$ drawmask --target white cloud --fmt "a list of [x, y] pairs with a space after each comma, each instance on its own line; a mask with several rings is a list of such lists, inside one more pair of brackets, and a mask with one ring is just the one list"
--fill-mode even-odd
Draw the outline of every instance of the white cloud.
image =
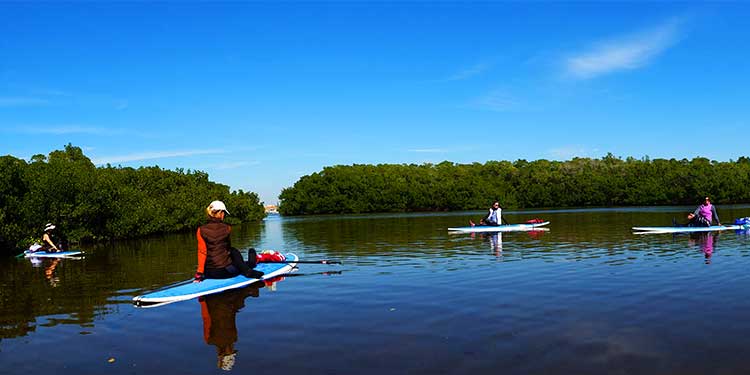
[[185, 157], [198, 155], [217, 154], [225, 153], [225, 151], [215, 150], [190, 150], [186, 151], [168, 151], [146, 152], [115, 156], [103, 157], [92, 159], [92, 162], [96, 165], [112, 164], [136, 161], [160, 159], [178, 157]]
[[681, 27], [682, 21], [678, 19], [672, 19], [656, 27], [623, 37], [615, 38], [601, 42], [594, 48], [571, 57], [566, 60], [565, 65], [567, 73], [575, 78], [587, 79], [618, 71], [636, 69], [646, 65], [662, 52], [676, 43], [681, 36]]

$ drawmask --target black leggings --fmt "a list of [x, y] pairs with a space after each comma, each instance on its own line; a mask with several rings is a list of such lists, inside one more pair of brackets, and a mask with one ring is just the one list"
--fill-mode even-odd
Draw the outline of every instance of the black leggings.
[[236, 248], [230, 248], [230, 256], [232, 260], [232, 264], [224, 268], [218, 269], [206, 269], [204, 273], [206, 278], [219, 279], [231, 278], [240, 274], [247, 274], [247, 272], [255, 268], [257, 264], [257, 254], [254, 248], [250, 248], [248, 251], [248, 261], [244, 260], [241, 253]]
[[705, 218], [701, 216], [696, 215], [693, 219], [689, 221], [688, 226], [693, 227], [707, 227], [711, 226], [711, 223]]
[[489, 221], [485, 218], [480, 220], [480, 226], [498, 226], [501, 224], [497, 223], [494, 223]]

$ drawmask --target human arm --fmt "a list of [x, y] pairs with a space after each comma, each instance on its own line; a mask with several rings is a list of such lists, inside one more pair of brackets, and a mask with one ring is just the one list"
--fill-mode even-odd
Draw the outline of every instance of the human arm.
[[712, 205], [712, 216], [715, 218], [718, 225], [721, 226], [721, 223], [717, 212], [716, 209], [715, 205]]
[[43, 237], [43, 241], [50, 246], [51, 246], [52, 249], [57, 250], [58, 250], [57, 246], [53, 243], [49, 235], [50, 234], [44, 233]]
[[197, 251], [198, 261], [197, 270], [195, 276], [195, 282], [201, 282], [204, 278], [204, 271], [205, 263], [207, 256], [207, 249], [205, 241], [201, 234], [200, 228], [199, 227], [196, 234], [198, 243]]

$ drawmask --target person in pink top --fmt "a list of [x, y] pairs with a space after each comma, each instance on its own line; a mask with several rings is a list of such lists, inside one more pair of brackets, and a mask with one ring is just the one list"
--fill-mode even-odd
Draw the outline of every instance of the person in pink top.
[[689, 214], [687, 217], [689, 221], [688, 226], [699, 226], [706, 227], [711, 226], [714, 219], [717, 223], [717, 225], [721, 225], [719, 218], [714, 205], [712, 205], [709, 197], [705, 197], [704, 202], [699, 206], [698, 206], [694, 212]]

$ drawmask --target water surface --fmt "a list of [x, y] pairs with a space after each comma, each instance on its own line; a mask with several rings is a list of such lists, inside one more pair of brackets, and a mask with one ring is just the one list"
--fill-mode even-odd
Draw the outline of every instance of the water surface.
[[[145, 291], [188, 278], [194, 273], [196, 260], [194, 234], [173, 235], [87, 248], [84, 260], [46, 260], [36, 265], [25, 259], [5, 259], [0, 264], [0, 373], [111, 374], [157, 373], [194, 374], [223, 373], [221, 366], [236, 373], [389, 374], [719, 374], [750, 373], [750, 352], [745, 343], [750, 334], [750, 323], [745, 317], [750, 308], [750, 237], [745, 232], [695, 235], [634, 235], [631, 226], [666, 225], [684, 216], [687, 207], [648, 208], [526, 211], [506, 213], [507, 221], [518, 222], [537, 217], [552, 221], [547, 232], [492, 235], [449, 234], [446, 229], [479, 219], [481, 212], [268, 218], [265, 222], [234, 228], [233, 243], [237, 248], [276, 249], [297, 253], [301, 259], [334, 259], [344, 261], [342, 266], [301, 265], [295, 274], [271, 285], [258, 285], [229, 293], [147, 309], [134, 308], [129, 300]], [[725, 224], [740, 216], [750, 216], [749, 206], [724, 206], [718, 209]]]

